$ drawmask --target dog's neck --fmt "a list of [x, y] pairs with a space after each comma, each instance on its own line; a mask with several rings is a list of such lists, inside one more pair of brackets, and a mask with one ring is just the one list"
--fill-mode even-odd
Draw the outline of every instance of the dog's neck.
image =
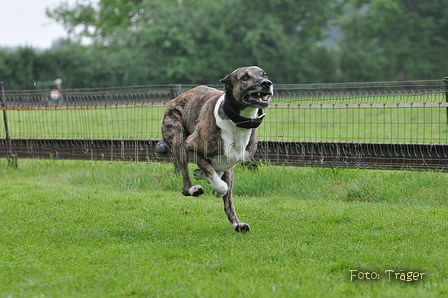
[[[254, 118], [251, 118], [243, 117], [240, 112], [250, 109], [252, 110], [252, 108], [240, 109], [239, 108], [238, 113], [235, 108], [232, 107], [228, 98], [226, 98], [223, 103], [222, 107], [223, 107], [224, 114], [233, 122], [238, 126], [236, 127], [249, 129], [256, 128], [261, 124], [265, 115], [262, 109], [258, 109], [258, 117]], [[257, 108], [253, 108], [253, 110], [257, 110]]]

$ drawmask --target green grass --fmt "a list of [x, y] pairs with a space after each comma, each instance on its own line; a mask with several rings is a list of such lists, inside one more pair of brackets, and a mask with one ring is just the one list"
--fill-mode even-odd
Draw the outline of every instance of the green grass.
[[[447, 174], [434, 172], [403, 172], [338, 169], [276, 167], [263, 165], [254, 171], [236, 167], [235, 203], [239, 217], [252, 226], [248, 234], [234, 233], [223, 211], [222, 201], [211, 195], [211, 187], [205, 185], [206, 194], [197, 198], [185, 197], [180, 194], [180, 178], [173, 173], [172, 165], [139, 163], [135, 164], [53, 160], [19, 160], [19, 169], [11, 169], [3, 159], [0, 166], [2, 186], [0, 193], [0, 297], [444, 297], [448, 295], [448, 243]], [[386, 270], [425, 272], [423, 280], [413, 282], [387, 281]], [[351, 281], [349, 270], [374, 271], [380, 274], [380, 281]]]

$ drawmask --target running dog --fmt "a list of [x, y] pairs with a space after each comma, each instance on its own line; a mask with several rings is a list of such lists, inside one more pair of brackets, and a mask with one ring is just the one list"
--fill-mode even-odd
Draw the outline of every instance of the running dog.
[[265, 115], [262, 109], [267, 108], [273, 93], [273, 85], [265, 72], [260, 67], [252, 66], [237, 69], [219, 81], [225, 84], [224, 92], [205, 86], [199, 86], [181, 94], [169, 102], [163, 119], [162, 130], [163, 139], [157, 146], [156, 151], [160, 153], [172, 151], [177, 162], [183, 179], [182, 192], [184, 196], [198, 196], [204, 193], [202, 185], [192, 185], [188, 171], [188, 164], [189, 160], [196, 164], [199, 168], [194, 171], [194, 178], [202, 179], [211, 184], [214, 189], [213, 194], [217, 197], [222, 197], [224, 202], [224, 210], [235, 231], [240, 232], [248, 232], [250, 228], [248, 224], [241, 222], [236, 215], [232, 197], [232, 190], [234, 182], [233, 168], [236, 164], [249, 161], [257, 149], [258, 135], [256, 129], [261, 123]]

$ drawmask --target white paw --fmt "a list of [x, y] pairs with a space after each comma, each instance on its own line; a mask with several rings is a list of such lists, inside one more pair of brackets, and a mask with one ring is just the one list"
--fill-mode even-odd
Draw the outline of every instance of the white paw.
[[227, 192], [228, 191], [228, 187], [227, 183], [221, 180], [219, 181], [222, 182], [217, 185], [214, 185], [215, 190], [213, 191], [213, 195], [216, 197], [220, 198], [224, 196]]
[[204, 193], [203, 187], [200, 185], [196, 185], [192, 186], [189, 190], [189, 194], [192, 196], [196, 196], [196, 197]]

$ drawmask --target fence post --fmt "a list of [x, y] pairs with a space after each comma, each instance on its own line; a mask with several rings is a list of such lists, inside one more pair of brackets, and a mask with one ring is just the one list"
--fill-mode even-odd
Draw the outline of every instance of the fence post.
[[[445, 77], [444, 79], [445, 89], [446, 101], [448, 104], [448, 77]], [[447, 119], [447, 124], [448, 122], [448, 106], [446, 109]]]
[[171, 97], [172, 99], [178, 96], [182, 93], [181, 90], [181, 84], [172, 84], [171, 86], [170, 84], [170, 89]]
[[[10, 137], [9, 130], [7, 114], [7, 110], [3, 108], [3, 113], [5, 132], [5, 139], [8, 149], [7, 155], [8, 163], [9, 165], [13, 167], [17, 167], [18, 163], [17, 162], [17, 156], [13, 155], [12, 150], [12, 142]], [[3, 81], [0, 81], [1, 92], [2, 100], [2, 107], [6, 107], [6, 97], [4, 91], [4, 85]]]

